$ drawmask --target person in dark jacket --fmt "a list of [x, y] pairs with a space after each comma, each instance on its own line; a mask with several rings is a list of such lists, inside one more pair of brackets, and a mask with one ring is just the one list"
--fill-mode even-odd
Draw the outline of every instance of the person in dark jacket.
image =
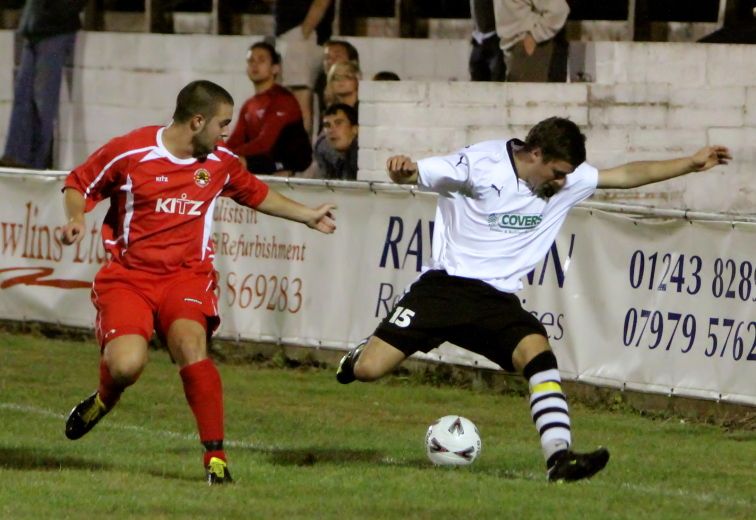
[[22, 40], [21, 58], [15, 81], [12, 110], [4, 153], [0, 165], [29, 167], [37, 169], [49, 168], [52, 164], [52, 151], [54, 126], [58, 116], [59, 98], [63, 67], [71, 64], [77, 31], [81, 28], [79, 14], [86, 4], [86, 0], [27, 0], [22, 11], [18, 32]]

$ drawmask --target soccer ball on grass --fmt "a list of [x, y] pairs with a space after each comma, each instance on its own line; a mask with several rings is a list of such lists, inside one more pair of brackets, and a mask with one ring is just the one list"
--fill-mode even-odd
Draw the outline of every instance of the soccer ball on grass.
[[428, 429], [425, 440], [427, 457], [436, 465], [449, 466], [462, 466], [471, 464], [479, 455], [482, 447], [479, 433], [477, 427], [468, 419], [455, 415], [449, 415], [436, 420]]

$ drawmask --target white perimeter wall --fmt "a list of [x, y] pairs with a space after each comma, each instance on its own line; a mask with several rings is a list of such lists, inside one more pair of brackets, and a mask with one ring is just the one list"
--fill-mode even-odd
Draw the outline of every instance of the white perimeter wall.
[[[595, 82], [564, 84], [491, 84], [466, 82], [469, 45], [466, 40], [420, 40], [348, 37], [360, 51], [365, 78], [380, 70], [393, 70], [408, 82], [363, 82], [361, 86], [360, 179], [385, 180], [382, 168], [387, 156], [402, 152], [417, 157], [443, 153], [476, 141], [510, 135], [523, 137], [530, 125], [550, 115], [568, 116], [581, 125], [588, 136], [589, 161], [602, 168], [632, 160], [670, 157], [691, 152], [701, 145], [719, 143], [731, 146], [737, 159], [733, 165], [636, 191], [600, 194], [604, 198], [648, 203], [656, 206], [756, 213], [756, 181], [756, 46], [614, 42], [580, 43], [575, 46], [573, 69], [585, 71]], [[244, 72], [244, 56], [250, 43], [261, 38], [250, 36], [170, 35], [137, 33], [80, 32], [74, 70], [68, 74], [62, 92], [57, 166], [67, 170], [108, 139], [141, 125], [165, 123], [170, 119], [177, 91], [190, 80], [206, 77], [223, 85], [237, 98], [237, 106], [253, 92]], [[4, 145], [12, 98], [13, 32], [0, 30], [0, 140]]]

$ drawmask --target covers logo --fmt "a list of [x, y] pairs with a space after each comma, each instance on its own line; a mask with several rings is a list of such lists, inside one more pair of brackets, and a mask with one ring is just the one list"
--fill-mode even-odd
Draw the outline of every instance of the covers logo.
[[199, 168], [201, 169], [196, 170], [194, 174], [194, 181], [198, 186], [203, 188], [209, 184], [211, 177], [209, 171], [203, 168]]
[[489, 230], [510, 233], [521, 233], [531, 231], [537, 227], [543, 219], [542, 215], [536, 214], [497, 213], [493, 213], [488, 216]]

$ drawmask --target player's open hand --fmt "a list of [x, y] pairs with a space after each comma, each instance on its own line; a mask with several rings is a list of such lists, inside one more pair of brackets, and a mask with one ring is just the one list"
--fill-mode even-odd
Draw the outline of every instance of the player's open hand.
[[337, 207], [333, 204], [324, 204], [314, 209], [315, 215], [310, 220], [306, 221], [306, 225], [311, 228], [327, 234], [333, 233], [336, 229], [335, 218], [333, 211]]
[[62, 235], [61, 239], [64, 245], [71, 245], [82, 241], [83, 239], [86, 227], [84, 219], [71, 219], [62, 229]]
[[393, 181], [400, 184], [412, 182], [414, 181], [418, 172], [417, 163], [413, 162], [409, 156], [403, 155], [398, 155], [388, 158], [386, 167], [389, 175]]
[[704, 171], [721, 164], [727, 164], [732, 158], [729, 150], [726, 146], [715, 145], [702, 148], [692, 156], [695, 171]]

